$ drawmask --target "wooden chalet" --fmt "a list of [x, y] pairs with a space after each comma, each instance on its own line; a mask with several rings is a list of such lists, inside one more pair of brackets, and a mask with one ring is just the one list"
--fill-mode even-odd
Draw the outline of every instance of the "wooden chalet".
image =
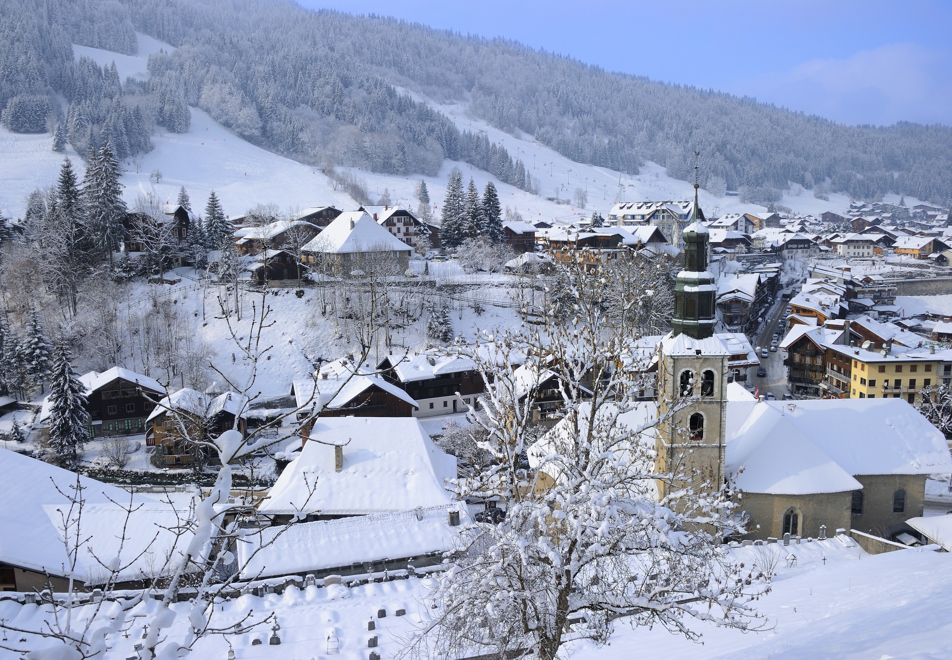
[[293, 216], [293, 220], [307, 222], [318, 227], [322, 228], [327, 226], [342, 213], [342, 211], [330, 206], [324, 207], [309, 207], [299, 212]]
[[299, 281], [308, 268], [297, 259], [292, 253], [286, 250], [268, 250], [259, 255], [260, 261], [250, 268], [252, 279], [256, 284], [262, 285], [266, 283], [281, 284], [279, 283]]
[[395, 206], [368, 206], [360, 206], [358, 211], [364, 211], [395, 237], [413, 248], [418, 252], [424, 252], [430, 248], [430, 241], [427, 225], [419, 220], [409, 210]]
[[530, 252], [534, 250], [537, 228], [525, 222], [505, 222], [503, 225], [505, 243], [517, 254], [521, 253]]
[[240, 229], [235, 232], [235, 242], [239, 253], [243, 255], [256, 255], [266, 251], [286, 249], [290, 251], [297, 251], [315, 237], [322, 230], [319, 226], [303, 220], [279, 221], [262, 226]]
[[213, 396], [188, 388], [183, 388], [161, 400], [147, 419], [146, 445], [154, 448], [151, 461], [158, 467], [189, 467], [197, 460], [213, 460], [218, 457], [208, 455], [205, 449], [188, 440], [217, 438], [223, 432], [235, 428], [244, 435], [248, 432], [246, 414], [248, 398], [232, 391]]
[[473, 362], [467, 358], [432, 354], [411, 354], [404, 356], [387, 356], [377, 365], [377, 369], [385, 380], [406, 392], [420, 407], [413, 413], [417, 418], [459, 412], [462, 408], [457, 393], [462, 397], [462, 406], [477, 405], [477, 397], [485, 391], [485, 385]]

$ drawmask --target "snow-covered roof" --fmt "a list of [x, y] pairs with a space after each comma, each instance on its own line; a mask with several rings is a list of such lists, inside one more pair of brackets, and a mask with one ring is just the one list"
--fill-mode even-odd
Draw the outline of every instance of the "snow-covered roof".
[[411, 382], [431, 379], [443, 375], [471, 371], [476, 368], [475, 362], [467, 357], [455, 355], [447, 355], [434, 352], [430, 353], [409, 353], [404, 357], [395, 357], [391, 359], [397, 363], [393, 368], [394, 373], [401, 382]]
[[266, 241], [274, 238], [284, 232], [297, 227], [319, 229], [316, 225], [302, 220], [280, 220], [262, 226], [250, 227], [239, 229], [235, 231], [235, 237], [239, 239], [250, 240], [259, 240]]
[[760, 362], [749, 340], [745, 334], [741, 333], [728, 333], [718, 333], [714, 336], [719, 339], [727, 349], [731, 358], [728, 362], [728, 368], [734, 368], [748, 366], [759, 366]]
[[757, 404], [746, 421], [727, 441], [726, 463], [737, 487], [746, 492], [792, 495], [851, 491], [863, 487], [853, 476], [872, 475], [925, 475], [952, 471], [952, 457], [943, 435], [908, 403], [901, 399], [840, 399], [836, 400], [806, 400], [794, 402], [765, 401]]
[[890, 340], [895, 344], [899, 344], [908, 348], [915, 348], [921, 346], [924, 341], [923, 337], [914, 333], [899, 327], [891, 323], [884, 323], [867, 316], [860, 317], [851, 321], [851, 327], [861, 327], [885, 341]]
[[661, 340], [661, 349], [664, 356], [679, 355], [697, 355], [699, 350], [701, 355], [709, 356], [722, 355], [731, 355], [731, 352], [720, 337], [716, 335], [703, 339], [695, 339], [683, 333], [676, 335], [669, 334]]
[[[456, 477], [456, 459], [445, 453], [434, 444], [416, 418], [375, 418], [343, 417], [317, 419], [301, 454], [284, 471], [260, 507], [261, 511], [272, 514], [289, 514], [358, 515], [398, 511], [449, 504], [452, 498], [445, 487], [445, 480]], [[344, 466], [340, 472], [335, 471], [335, 450], [332, 445], [342, 446]]]
[[[348, 567], [354, 564], [408, 558], [450, 551], [457, 548], [461, 527], [469, 522], [467, 507], [452, 503], [414, 510], [344, 518], [336, 520], [301, 523], [287, 527], [279, 526], [267, 528], [237, 546], [242, 579], [301, 573]], [[451, 510], [460, 512], [460, 526], [449, 526], [449, 514]]]
[[503, 227], [516, 234], [524, 234], [528, 233], [533, 234], [539, 230], [536, 227], [526, 222], [511, 221], [509, 222], [504, 222]]
[[896, 239], [893, 249], [900, 249], [921, 250], [936, 238], [932, 236], [901, 236]]
[[[404, 401], [414, 407], [419, 409], [419, 404], [402, 389], [373, 374], [357, 373], [350, 375], [349, 373], [329, 374], [327, 378], [322, 377], [326, 371], [322, 369], [317, 379], [297, 379], [292, 382], [293, 392], [298, 407], [312, 407], [336, 409], [345, 406], [360, 394], [372, 387], [376, 387]], [[354, 408], [354, 415], [360, 415], [360, 408]]]
[[[104, 372], [90, 371], [78, 377], [79, 381], [84, 385], [87, 396], [118, 379], [124, 380], [138, 385], [143, 389], [155, 394], [163, 394], [167, 389], [153, 378], [143, 375], [121, 367], [113, 367]], [[43, 401], [40, 414], [38, 419], [42, 421], [48, 418], [51, 404], [48, 395]]]
[[[634, 473], [650, 472], [651, 468], [648, 464], [640, 464], [637, 459], [647, 459], [650, 453], [632, 449], [635, 443], [642, 444], [644, 448], [654, 448], [656, 435], [655, 429], [658, 419], [657, 404], [651, 400], [635, 403], [630, 409], [620, 413], [616, 403], [606, 403], [597, 411], [595, 431], [592, 435], [596, 445], [592, 449], [597, 452], [612, 451], [619, 459], [624, 459]], [[568, 417], [562, 419], [549, 431], [527, 449], [526, 453], [530, 466], [557, 480], [563, 471], [567, 461], [571, 462], [578, 453], [578, 449], [575, 445], [579, 437], [587, 437], [589, 433], [588, 421], [591, 415], [591, 403], [585, 402], [579, 404], [577, 433]], [[601, 425], [613, 425], [613, 436], [606, 439], [604, 431], [599, 430]]]
[[394, 236], [387, 230], [378, 224], [369, 214], [362, 212], [345, 212], [340, 215], [325, 228], [322, 232], [303, 247], [302, 251], [337, 254], [368, 252], [411, 252], [412, 248]]
[[[180, 512], [181, 520], [176, 520], [176, 511], [168, 504], [140, 494], [132, 495], [119, 487], [79, 476], [84, 504], [80, 525], [80, 536], [90, 540], [79, 553], [76, 577], [85, 582], [95, 582], [105, 576], [105, 570], [92, 555], [107, 563], [119, 556], [121, 569], [118, 579], [122, 581], [143, 579], [162, 567], [166, 554], [185, 547], [191, 538], [191, 533], [185, 533], [176, 546], [172, 534], [162, 527], [176, 527], [188, 520], [188, 512]], [[11, 451], [0, 449], [0, 502], [5, 502], [0, 537], [0, 562], [39, 572], [48, 571], [51, 575], [64, 576], [67, 560], [62, 521], [68, 514], [70, 495], [75, 492], [77, 474]], [[120, 555], [119, 538], [125, 525], [126, 538]], [[127, 516], [126, 509], [131, 503], [138, 508]], [[151, 552], [133, 561], [148, 548]]]
[[952, 552], [952, 514], [938, 516], [916, 517], [906, 521], [907, 524], [927, 538], [931, 542], [935, 543], [943, 547], [947, 552]]
[[797, 324], [791, 326], [789, 331], [779, 344], [779, 349], [786, 350], [803, 337], [806, 336], [818, 346], [823, 347], [833, 344], [843, 335], [843, 329], [835, 329], [822, 326], [818, 327], [805, 324]]
[[751, 302], [755, 299], [761, 276], [755, 273], [749, 273], [747, 274], [737, 274], [734, 278], [728, 279], [721, 279], [718, 285], [717, 297], [719, 301], [735, 297], [739, 294], [742, 298]]
[[933, 332], [939, 334], [952, 334], [952, 322], [946, 321], [940, 321], [936, 322], [933, 328]]
[[212, 417], [221, 412], [226, 412], [236, 416], [244, 417], [247, 412], [248, 397], [241, 394], [230, 392], [223, 393], [213, 397], [205, 393], [188, 388], [183, 388], [163, 398], [152, 411], [146, 421], [150, 421], [171, 410], [182, 412], [199, 417]]
[[753, 394], [740, 384], [736, 382], [729, 382], [726, 389], [726, 408], [725, 437], [729, 438], [743, 426], [757, 402]]

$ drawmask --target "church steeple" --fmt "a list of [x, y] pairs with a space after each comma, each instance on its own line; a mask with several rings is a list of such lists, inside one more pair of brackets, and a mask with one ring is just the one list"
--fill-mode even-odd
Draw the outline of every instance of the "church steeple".
[[691, 222], [685, 229], [683, 233], [685, 264], [684, 268], [677, 277], [675, 289], [675, 315], [673, 321], [673, 335], [683, 334], [696, 339], [702, 339], [713, 336], [714, 324], [714, 307], [716, 291], [713, 275], [707, 271], [709, 234], [707, 229], [699, 222], [698, 179], [698, 162], [699, 152], [695, 152], [696, 158], [695, 172], [696, 180], [694, 185], [695, 195]]

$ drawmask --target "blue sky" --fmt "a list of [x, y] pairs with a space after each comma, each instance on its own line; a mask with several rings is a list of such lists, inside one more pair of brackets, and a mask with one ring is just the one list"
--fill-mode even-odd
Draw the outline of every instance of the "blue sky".
[[438, 28], [487, 37], [504, 37], [612, 70], [647, 76], [655, 80], [711, 88], [852, 124], [890, 124], [900, 121], [952, 124], [952, 0], [860, 1], [686, 0], [673, 1], [611, 0], [525, 2], [429, 0], [296, 0], [306, 8], [325, 7], [356, 14], [375, 14], [393, 16]]

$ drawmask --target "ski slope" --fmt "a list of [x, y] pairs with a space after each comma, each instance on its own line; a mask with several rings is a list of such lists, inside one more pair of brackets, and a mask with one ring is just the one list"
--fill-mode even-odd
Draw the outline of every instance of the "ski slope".
[[[251, 144], [218, 123], [201, 110], [191, 108], [191, 129], [183, 135], [160, 130], [152, 139], [154, 150], [122, 162], [126, 201], [133, 207], [140, 197], [150, 194], [163, 201], [173, 201], [180, 187], [185, 186], [197, 211], [202, 209], [210, 191], [215, 190], [228, 216], [241, 216], [256, 204], [275, 204], [284, 212], [315, 206], [333, 205], [346, 210], [358, 204], [315, 167], [297, 162]], [[383, 175], [355, 169], [348, 170], [364, 183], [374, 202], [387, 190], [394, 204], [416, 208], [415, 190], [420, 180], [425, 180], [438, 218], [450, 169], [460, 167], [466, 183], [471, 177], [481, 191], [489, 180], [495, 183], [503, 206], [518, 211], [526, 220], [567, 223], [598, 212], [605, 216], [617, 198], [625, 201], [690, 199], [693, 195], [692, 183], [670, 178], [663, 167], [649, 162], [633, 177], [610, 169], [577, 163], [536, 142], [530, 135], [512, 135], [468, 115], [466, 106], [441, 104], [410, 94], [448, 116], [462, 130], [485, 132], [490, 140], [504, 146], [514, 158], [521, 159], [539, 186], [539, 195], [527, 193], [465, 163], [445, 161], [437, 177]], [[32, 190], [54, 184], [63, 156], [52, 152], [52, 136], [13, 134], [0, 127], [0, 209], [15, 217], [22, 217], [27, 196]], [[115, 62], [121, 78], [147, 79], [148, 56], [161, 50], [172, 51], [172, 46], [137, 32], [139, 51], [135, 57], [83, 46], [74, 46], [74, 57], [88, 56], [102, 66]], [[846, 212], [850, 200], [844, 195], [832, 195], [829, 202], [815, 199], [808, 190], [797, 196], [788, 193], [781, 203], [800, 213], [818, 214], [828, 210]], [[741, 202], [738, 197], [718, 197], [701, 189], [700, 203], [710, 217], [726, 213], [766, 211], [765, 207]], [[587, 190], [588, 202], [583, 210], [574, 203], [575, 189]], [[81, 176], [83, 165], [72, 150], [67, 151]], [[163, 175], [158, 182], [149, 177], [155, 169]]]

